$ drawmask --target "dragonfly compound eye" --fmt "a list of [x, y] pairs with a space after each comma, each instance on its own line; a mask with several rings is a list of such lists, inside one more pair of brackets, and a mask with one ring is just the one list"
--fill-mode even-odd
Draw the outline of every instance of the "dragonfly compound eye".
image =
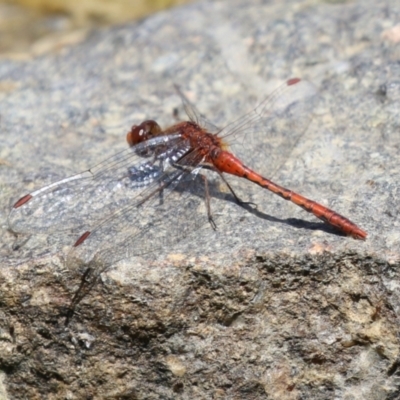
[[160, 134], [161, 130], [160, 126], [155, 121], [151, 120], [147, 120], [138, 125], [133, 125], [131, 129], [127, 135], [127, 140], [130, 146], [133, 146], [137, 144], [148, 140]]

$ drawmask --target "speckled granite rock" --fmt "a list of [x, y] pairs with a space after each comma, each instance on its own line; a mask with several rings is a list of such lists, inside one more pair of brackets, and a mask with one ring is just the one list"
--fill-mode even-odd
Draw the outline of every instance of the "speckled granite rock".
[[[0, 217], [1, 221], [0, 360], [3, 397], [13, 399], [345, 399], [399, 399], [399, 269], [400, 219], [399, 212], [400, 38], [398, 24], [400, 7], [396, 1], [354, 2], [348, 4], [242, 1], [202, 2], [159, 14], [139, 23], [96, 33], [79, 46], [26, 63], [0, 62]], [[64, 326], [66, 308], [80, 281], [80, 271], [65, 268], [63, 258], [69, 241], [57, 234], [16, 239], [7, 229], [6, 218], [12, 203], [24, 193], [53, 180], [84, 169], [123, 148], [124, 134], [130, 124], [155, 117], [164, 125], [173, 122], [172, 109], [180, 104], [172, 83], [179, 83], [208, 118], [222, 126], [267, 93], [271, 83], [294, 76], [302, 76], [317, 84], [322, 98], [312, 123], [285, 162], [272, 174], [275, 180], [352, 218], [370, 234], [365, 243], [341, 236], [300, 209], [246, 182], [234, 181], [237, 191], [258, 204], [258, 213], [251, 213], [233, 204], [226, 204], [215, 233], [207, 225], [182, 243], [147, 257], [124, 260], [110, 270], [80, 303], [68, 326]]]

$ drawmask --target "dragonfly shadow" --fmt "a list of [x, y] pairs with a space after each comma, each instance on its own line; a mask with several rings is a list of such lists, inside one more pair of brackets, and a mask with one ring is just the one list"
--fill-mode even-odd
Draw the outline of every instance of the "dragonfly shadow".
[[[256, 205], [252, 205], [248, 203], [243, 203], [239, 205], [253, 215], [259, 218], [263, 219], [267, 221], [281, 223], [291, 226], [298, 229], [305, 229], [313, 231], [318, 230], [331, 234], [339, 236], [345, 237], [346, 235], [337, 230], [333, 227], [329, 226], [322, 222], [311, 222], [304, 220], [296, 218], [289, 218], [283, 219], [269, 215], [259, 210]], [[234, 200], [233, 195], [230, 201], [236, 203], [235, 198]]]
[[[256, 204], [242, 200], [237, 193], [229, 189], [229, 184], [224, 178], [224, 185], [228, 190], [224, 192], [221, 189], [221, 180], [217, 179], [218, 180], [208, 180], [208, 188], [212, 211], [215, 207], [213, 205], [215, 200], [217, 203], [226, 202], [237, 204], [251, 214], [266, 221], [285, 224], [298, 229], [306, 229], [312, 231], [320, 230], [321, 231], [338, 236], [345, 237], [346, 235], [333, 227], [328, 225], [323, 222], [311, 222], [306, 220], [295, 218], [288, 218], [284, 219], [273, 216], [259, 210]], [[197, 176], [194, 181], [197, 182], [193, 185], [184, 188], [180, 187], [173, 189], [180, 192], [183, 190], [192, 193], [190, 194], [206, 199], [206, 190], [204, 184], [204, 180]], [[212, 214], [212, 218], [216, 215]]]

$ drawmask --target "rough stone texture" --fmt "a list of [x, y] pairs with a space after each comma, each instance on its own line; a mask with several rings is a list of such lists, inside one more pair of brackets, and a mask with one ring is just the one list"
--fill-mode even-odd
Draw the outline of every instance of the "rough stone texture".
[[[0, 246], [0, 337], [1, 397], [15, 399], [396, 399], [400, 397], [399, 356], [400, 268], [399, 162], [400, 134], [399, 28], [400, 6], [397, 1], [356, 2], [239, 1], [203, 2], [159, 14], [136, 24], [96, 33], [79, 46], [26, 63], [0, 62], [0, 216], [2, 232]], [[246, 182], [233, 180], [236, 189], [259, 204], [259, 213], [250, 213], [233, 204], [226, 204], [215, 233], [207, 225], [182, 243], [147, 257], [125, 260], [110, 270], [80, 303], [68, 326], [64, 325], [67, 306], [80, 281], [79, 271], [66, 270], [57, 235], [17, 239], [7, 229], [6, 218], [12, 203], [23, 194], [50, 181], [81, 170], [124, 147], [123, 134], [132, 122], [155, 117], [164, 125], [172, 122], [171, 110], [180, 104], [172, 85], [179, 82], [206, 116], [222, 125], [267, 93], [271, 82], [299, 75], [313, 81], [320, 89], [322, 99], [313, 122], [284, 163], [273, 173], [275, 180], [329, 206], [351, 218], [370, 233], [365, 243], [341, 236], [300, 209]], [[254, 156], [268, 160], [268, 153]]]

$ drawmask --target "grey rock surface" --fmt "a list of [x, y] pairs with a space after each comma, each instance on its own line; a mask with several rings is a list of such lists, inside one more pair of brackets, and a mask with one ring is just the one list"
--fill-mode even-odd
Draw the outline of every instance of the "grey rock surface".
[[[370, 2], [247, 1], [202, 2], [161, 13], [134, 24], [95, 33], [82, 44], [27, 62], [0, 61], [0, 263], [0, 360], [2, 397], [12, 399], [394, 399], [400, 398], [399, 346], [400, 278], [399, 186], [400, 114], [400, 5], [395, 0]], [[181, 104], [172, 84], [178, 83], [202, 112], [221, 127], [263, 99], [276, 82], [298, 75], [316, 84], [321, 98], [310, 126], [271, 171], [274, 180], [332, 208], [355, 221], [370, 234], [364, 243], [345, 237], [297, 207], [239, 178], [230, 180], [238, 194], [258, 204], [258, 212], [250, 212], [230, 202], [221, 209], [217, 232], [206, 225], [172, 248], [165, 248], [149, 256], [123, 260], [108, 271], [81, 301], [67, 327], [64, 320], [71, 297], [80, 284], [82, 270], [65, 268], [64, 257], [74, 239], [59, 233], [17, 237], [7, 229], [7, 214], [18, 197], [57, 179], [85, 169], [124, 148], [124, 134], [131, 124], [152, 118], [164, 126], [173, 123], [172, 110]], [[278, 154], [249, 154], [256, 164], [269, 163]]]

